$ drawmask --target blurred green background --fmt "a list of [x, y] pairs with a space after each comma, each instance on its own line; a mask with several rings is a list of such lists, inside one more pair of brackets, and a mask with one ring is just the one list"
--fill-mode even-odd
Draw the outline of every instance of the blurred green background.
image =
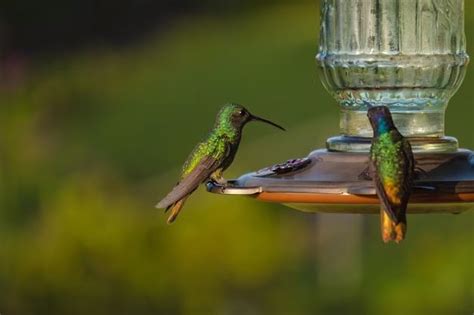
[[[319, 82], [314, 59], [318, 46], [318, 2], [212, 1], [174, 3], [170, 1], [78, 1], [72, 2], [50, 1], [5, 1], [0, 7], [0, 50], [0, 314], [469, 314], [474, 311], [474, 212], [455, 215], [411, 215], [409, 237], [401, 246], [381, 244], [378, 216], [304, 214], [276, 204], [265, 204], [247, 198], [212, 195], [201, 189], [195, 193], [174, 225], [166, 226], [166, 216], [153, 206], [172, 186], [188, 153], [212, 126], [215, 114], [223, 103], [231, 101], [245, 104], [254, 112], [288, 127], [285, 134], [261, 124], [248, 125], [238, 156], [226, 174], [227, 179], [290, 158], [304, 156], [313, 149], [324, 145], [325, 138], [337, 134], [338, 108]], [[458, 138], [463, 147], [474, 148], [473, 115], [474, 69], [471, 63], [464, 85], [452, 101], [447, 114], [447, 133]], [[466, 0], [466, 28], [470, 52], [474, 51], [474, 2]]]

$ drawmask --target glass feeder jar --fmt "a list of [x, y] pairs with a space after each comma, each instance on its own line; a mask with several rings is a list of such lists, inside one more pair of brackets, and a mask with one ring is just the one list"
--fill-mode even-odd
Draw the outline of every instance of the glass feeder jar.
[[464, 31], [464, 0], [321, 0], [321, 19], [320, 50], [317, 56], [324, 86], [336, 99], [341, 109], [340, 120], [341, 136], [328, 139], [327, 146], [330, 151], [369, 151], [372, 130], [367, 119], [367, 102], [373, 105], [384, 105], [390, 108], [396, 125], [402, 134], [410, 138], [414, 151], [447, 152], [457, 151], [458, 146], [457, 139], [445, 136], [444, 129], [445, 112], [449, 101], [462, 83], [469, 58], [466, 52], [466, 43]]

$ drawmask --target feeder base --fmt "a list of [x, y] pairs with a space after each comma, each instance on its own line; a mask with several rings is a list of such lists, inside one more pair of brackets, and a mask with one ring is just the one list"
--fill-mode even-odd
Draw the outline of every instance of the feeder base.
[[[369, 153], [355, 152], [332, 152], [322, 149], [314, 151], [305, 159], [293, 160], [252, 173], [247, 174], [222, 186], [214, 183], [208, 183], [208, 191], [221, 194], [242, 195], [247, 195], [263, 201], [281, 203], [298, 210], [313, 212], [348, 213], [378, 213], [380, 204], [372, 181], [364, 179], [360, 176], [368, 166], [369, 160]], [[451, 153], [435, 153], [429, 152], [415, 153], [416, 166], [426, 172], [415, 181], [415, 187], [412, 193], [407, 211], [409, 213], [435, 213], [444, 212], [457, 213], [474, 209], [474, 153], [468, 150], [461, 149]]]

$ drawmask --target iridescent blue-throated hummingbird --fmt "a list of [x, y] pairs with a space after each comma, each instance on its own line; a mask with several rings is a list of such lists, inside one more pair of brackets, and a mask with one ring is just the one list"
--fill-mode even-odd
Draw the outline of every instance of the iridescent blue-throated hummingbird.
[[368, 115], [373, 131], [373, 136], [370, 154], [370, 164], [369, 168], [372, 172], [377, 194], [382, 204], [381, 211], [381, 228], [382, 238], [384, 242], [394, 241], [398, 243], [405, 238], [407, 226], [406, 211], [409, 198], [413, 187], [413, 183], [415, 176], [415, 163], [410, 143], [397, 129], [394, 123], [389, 109], [385, 106], [369, 106]]
[[237, 152], [241, 139], [243, 127], [250, 121], [259, 121], [267, 123], [285, 131], [284, 128], [270, 121], [251, 114], [246, 108], [241, 105], [235, 104], [227, 104], [222, 107], [217, 116], [214, 128], [211, 131], [206, 139], [197, 145], [188, 158], [183, 167], [180, 180], [168, 195], [157, 204], [156, 208], [164, 208], [172, 211], [168, 219], [168, 223], [172, 223], [178, 215], [188, 197], [197, 189], [200, 184], [210, 180], [219, 183], [225, 183], [222, 174], [232, 163]]

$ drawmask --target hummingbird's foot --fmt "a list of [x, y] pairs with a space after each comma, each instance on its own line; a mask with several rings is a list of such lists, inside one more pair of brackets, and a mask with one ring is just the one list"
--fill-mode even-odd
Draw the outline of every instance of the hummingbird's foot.
[[[419, 167], [415, 167], [414, 174], [414, 180], [419, 180], [423, 178], [424, 177], [428, 177], [428, 172]], [[428, 186], [423, 184], [419, 185], [414, 185], [413, 188], [414, 190], [429, 191], [436, 191], [436, 187], [432, 186]]]
[[428, 176], [428, 172], [426, 172], [426, 171], [419, 167], [415, 167], [415, 179], [419, 179], [423, 177], [427, 177]]
[[210, 179], [210, 181], [216, 185], [220, 186], [224, 186], [226, 185], [228, 181], [224, 178], [222, 176], [216, 177], [212, 176]]
[[221, 168], [210, 175], [210, 178], [209, 176], [210, 181], [216, 185], [220, 186], [224, 186], [227, 184], [227, 180], [224, 179], [222, 175], [223, 173]]
[[362, 172], [362, 173], [358, 175], [358, 179], [361, 180], [365, 180], [369, 181], [373, 180], [372, 173], [370, 167], [370, 166], [366, 167]]

